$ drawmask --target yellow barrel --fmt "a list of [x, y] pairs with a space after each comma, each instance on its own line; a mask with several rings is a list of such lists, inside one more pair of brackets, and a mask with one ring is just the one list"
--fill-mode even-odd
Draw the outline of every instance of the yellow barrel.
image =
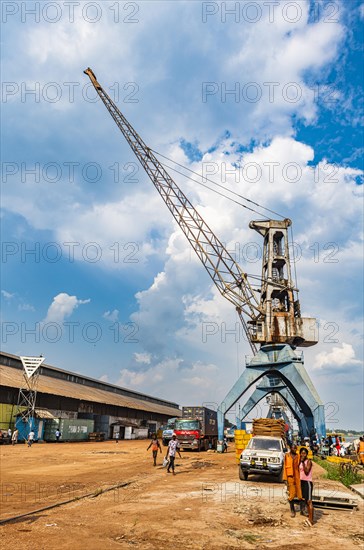
[[241, 452], [245, 449], [245, 445], [242, 445], [238, 447], [236, 445], [236, 462], [238, 463], [240, 462], [240, 458]]

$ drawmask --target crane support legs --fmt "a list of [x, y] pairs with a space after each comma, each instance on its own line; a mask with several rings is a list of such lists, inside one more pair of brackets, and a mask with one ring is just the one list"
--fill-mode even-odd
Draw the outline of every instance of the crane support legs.
[[264, 345], [251, 360], [246, 362], [246, 368], [220, 405], [218, 411], [218, 437], [221, 442], [223, 438], [225, 415], [242, 396], [255, 384], [265, 376], [264, 383], [257, 387], [243, 408], [241, 418], [245, 417], [252, 408], [266, 395], [273, 392], [279, 393], [290, 407], [300, 426], [303, 435], [309, 435], [312, 430], [316, 431], [321, 439], [326, 436], [324, 407], [313, 384], [304, 367], [302, 355], [295, 352], [289, 345], [283, 344]]
[[263, 385], [259, 385], [254, 391], [241, 410], [240, 421], [244, 420], [255, 406], [263, 399], [273, 392], [278, 393], [289, 407], [298, 424], [303, 437], [309, 436], [312, 429], [314, 429], [314, 421], [311, 415], [307, 419], [300, 409], [292, 394], [285, 385], [281, 383], [278, 385], [271, 386], [272, 379], [267, 378], [267, 383]]

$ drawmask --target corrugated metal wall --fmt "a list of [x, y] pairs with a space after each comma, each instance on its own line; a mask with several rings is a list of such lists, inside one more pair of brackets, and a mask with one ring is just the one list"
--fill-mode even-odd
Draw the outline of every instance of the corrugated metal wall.
[[[14, 430], [16, 418], [14, 416], [17, 411], [16, 405], [9, 404], [5, 404], [1, 403], [0, 406], [0, 429], [6, 432], [9, 427]], [[25, 407], [22, 407], [22, 410], [25, 410]]]

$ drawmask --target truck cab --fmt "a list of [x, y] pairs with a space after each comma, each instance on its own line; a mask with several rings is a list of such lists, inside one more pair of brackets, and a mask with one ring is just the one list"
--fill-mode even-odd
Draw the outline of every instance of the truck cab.
[[169, 441], [171, 440], [174, 432], [174, 429], [167, 426], [163, 431], [162, 434], [162, 442], [164, 446], [168, 446]]
[[177, 420], [175, 427], [175, 432], [176, 436], [181, 448], [183, 449], [202, 450], [203, 441], [202, 437], [201, 428], [201, 422], [197, 419], [184, 419], [186, 418]]
[[163, 426], [162, 435], [162, 442], [164, 446], [168, 446], [170, 440], [171, 440], [174, 433], [174, 429], [177, 418], [173, 418], [169, 419], [167, 425]]
[[283, 479], [283, 474], [284, 456], [287, 451], [285, 441], [278, 437], [257, 435], [250, 440], [247, 446], [242, 452], [240, 456], [239, 473], [240, 480], [247, 480], [249, 474], [258, 474], [275, 475], [281, 482]]

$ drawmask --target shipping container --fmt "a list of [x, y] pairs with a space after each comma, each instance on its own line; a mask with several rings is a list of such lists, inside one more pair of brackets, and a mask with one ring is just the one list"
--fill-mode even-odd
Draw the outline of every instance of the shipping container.
[[182, 418], [198, 419], [201, 423], [202, 430], [205, 436], [217, 436], [217, 412], [211, 409], [205, 407], [199, 406], [190, 406], [186, 407], [182, 407]]
[[22, 443], [28, 439], [29, 432], [30, 432], [32, 428], [35, 433], [35, 441], [44, 440], [44, 433], [46, 421], [43, 419], [36, 417], [31, 417], [28, 422], [24, 422], [21, 416], [18, 416], [16, 422], [15, 427], [19, 430], [18, 439], [18, 443]]
[[191, 449], [200, 451], [212, 448], [216, 448], [217, 440], [217, 415], [216, 411], [203, 407], [198, 406], [196, 407], [189, 406], [187, 407], [182, 407], [182, 418], [176, 420], [174, 432], [182, 449]]
[[44, 432], [44, 441], [56, 441], [55, 433], [57, 429], [61, 432], [61, 436], [60, 441], [88, 441], [88, 433], [94, 432], [94, 420], [88, 419], [55, 419], [51, 420], [47, 420]]

